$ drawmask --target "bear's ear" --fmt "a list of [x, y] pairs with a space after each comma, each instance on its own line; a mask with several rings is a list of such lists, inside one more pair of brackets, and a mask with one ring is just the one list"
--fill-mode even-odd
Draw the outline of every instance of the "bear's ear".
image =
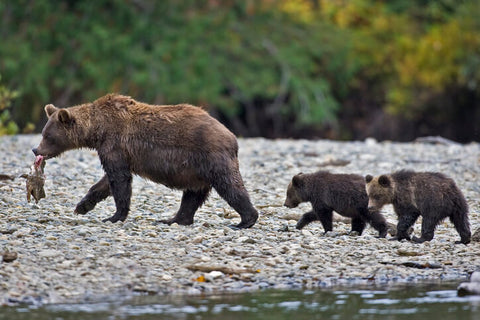
[[365, 178], [366, 183], [370, 183], [373, 179], [373, 176], [371, 175], [367, 175]]
[[303, 185], [304, 181], [303, 180], [303, 173], [299, 173], [292, 178], [292, 182], [293, 186], [298, 187], [304, 186]]
[[65, 109], [60, 109], [58, 113], [58, 119], [60, 123], [65, 124], [69, 124], [71, 123], [73, 119], [69, 111]]
[[389, 187], [390, 185], [390, 180], [388, 176], [386, 175], [381, 175], [378, 179], [379, 184], [383, 187]]
[[47, 105], [46, 105], [44, 109], [45, 109], [46, 114], [49, 118], [55, 111], [59, 110], [52, 104], [49, 104]]

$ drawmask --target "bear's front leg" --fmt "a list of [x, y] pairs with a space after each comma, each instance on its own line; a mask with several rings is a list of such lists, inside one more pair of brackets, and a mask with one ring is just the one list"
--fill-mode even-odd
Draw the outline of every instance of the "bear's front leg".
[[110, 188], [108, 178], [105, 174], [99, 181], [90, 188], [88, 192], [81, 200], [77, 205], [74, 212], [76, 214], [85, 214], [93, 209], [96, 205], [99, 202], [110, 196]]
[[310, 223], [319, 219], [318, 215], [313, 211], [308, 211], [310, 212], [305, 213], [298, 221], [296, 225], [296, 229], [301, 229]]
[[397, 214], [399, 216], [399, 220], [397, 226], [397, 234], [396, 236], [391, 239], [393, 240], [404, 240], [402, 239], [410, 240], [410, 237], [408, 231], [413, 225], [419, 216], [420, 215], [419, 213], [415, 211], [410, 211], [412, 212], [408, 212]]
[[116, 211], [114, 215], [101, 221], [105, 222], [109, 221], [113, 223], [119, 221], [125, 221], [129, 211], [132, 190], [131, 186], [132, 180], [132, 175], [129, 167], [126, 161], [122, 161], [122, 156], [112, 157], [111, 154], [109, 159], [101, 159], [102, 164], [108, 178], [111, 194], [113, 195], [116, 206]]
[[325, 234], [326, 233], [333, 230], [333, 212], [331, 209], [325, 208], [319, 208], [321, 209], [316, 208], [315, 211], [324, 229]]

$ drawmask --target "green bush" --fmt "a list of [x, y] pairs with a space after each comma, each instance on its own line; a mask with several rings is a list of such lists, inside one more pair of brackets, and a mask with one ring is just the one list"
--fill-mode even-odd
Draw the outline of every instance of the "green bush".
[[18, 93], [10, 90], [5, 87], [1, 82], [1, 75], [0, 78], [0, 135], [11, 134], [16, 134], [18, 131], [18, 127], [15, 122], [11, 118], [11, 114], [9, 110], [12, 100], [18, 97]]

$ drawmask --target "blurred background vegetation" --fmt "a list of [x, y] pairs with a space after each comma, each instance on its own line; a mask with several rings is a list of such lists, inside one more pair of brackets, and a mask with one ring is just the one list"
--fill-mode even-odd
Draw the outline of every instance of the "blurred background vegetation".
[[40, 131], [45, 121], [43, 107], [47, 102], [63, 108], [93, 100], [109, 92], [127, 94], [138, 100], [156, 104], [173, 104], [185, 102], [203, 106], [240, 136], [293, 137], [344, 139], [363, 139], [368, 136], [403, 141], [426, 135], [439, 135], [462, 142], [480, 139], [480, 0], [396, 0], [384, 1], [362, 0], [177, 0], [165, 1], [143, 0], [74, 0], [64, 1], [42, 0], [0, 1], [0, 134]]

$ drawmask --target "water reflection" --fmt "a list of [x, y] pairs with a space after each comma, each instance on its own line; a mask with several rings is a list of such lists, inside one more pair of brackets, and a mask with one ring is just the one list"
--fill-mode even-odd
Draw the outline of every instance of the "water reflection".
[[109, 302], [44, 306], [39, 308], [31, 307], [0, 307], [0, 319], [18, 320], [29, 319], [54, 319], [59, 320], [82, 319], [132, 319], [139, 320], [162, 319], [193, 319], [197, 320], [208, 319], [254, 319], [271, 320], [292, 319], [298, 320], [307, 319], [378, 319], [387, 320], [392, 319], [421, 320], [480, 319], [480, 296], [458, 297], [455, 290], [456, 284], [446, 285], [418, 285], [392, 288], [385, 290], [348, 290], [264, 291], [252, 293], [207, 296], [201, 297], [170, 296], [166, 297], [150, 296], [141, 296], [119, 302]]

